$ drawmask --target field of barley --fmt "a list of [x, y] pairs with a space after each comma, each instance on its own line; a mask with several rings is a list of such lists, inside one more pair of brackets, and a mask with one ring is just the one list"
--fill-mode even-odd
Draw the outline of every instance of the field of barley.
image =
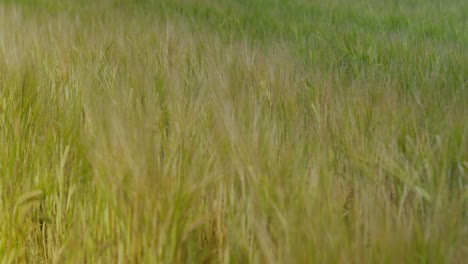
[[467, 263], [468, 249], [468, 5], [464, 0], [151, 0], [0, 0], [0, 263], [378, 263]]

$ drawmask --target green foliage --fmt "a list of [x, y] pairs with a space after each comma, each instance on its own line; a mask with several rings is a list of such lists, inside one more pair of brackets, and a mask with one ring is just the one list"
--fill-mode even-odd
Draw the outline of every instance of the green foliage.
[[468, 256], [467, 225], [468, 117], [466, 4], [462, 1], [415, 0], [411, 1], [201, 0], [114, 0], [92, 1], [0, 1], [0, 220], [0, 261], [6, 263], [66, 262], [75, 263], [180, 263], [232, 263], [462, 263]]

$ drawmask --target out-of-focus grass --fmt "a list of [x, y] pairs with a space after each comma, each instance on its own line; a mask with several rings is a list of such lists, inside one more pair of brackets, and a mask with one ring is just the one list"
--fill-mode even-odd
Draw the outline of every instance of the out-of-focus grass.
[[461, 1], [386, 1], [271, 1], [211, 0], [142, 1], [0, 1], [0, 220], [0, 254], [2, 262], [64, 262], [175, 263], [180, 262], [353, 263], [462, 263], [468, 254], [467, 227], [468, 114], [466, 5]]

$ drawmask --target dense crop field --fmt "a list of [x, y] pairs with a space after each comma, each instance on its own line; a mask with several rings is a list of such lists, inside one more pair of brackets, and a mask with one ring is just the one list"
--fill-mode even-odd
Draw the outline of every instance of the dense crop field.
[[460, 263], [468, 258], [468, 4], [461, 0], [365, 0], [153, 0], [76, 0], [0, 0], [0, 263]]

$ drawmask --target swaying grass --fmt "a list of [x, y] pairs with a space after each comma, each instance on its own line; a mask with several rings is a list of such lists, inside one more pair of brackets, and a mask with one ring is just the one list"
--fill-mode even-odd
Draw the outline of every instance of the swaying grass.
[[460, 1], [343, 1], [205, 0], [147, 1], [0, 1], [0, 260], [4, 263], [427, 263], [461, 263], [468, 258], [468, 132], [467, 5]]

